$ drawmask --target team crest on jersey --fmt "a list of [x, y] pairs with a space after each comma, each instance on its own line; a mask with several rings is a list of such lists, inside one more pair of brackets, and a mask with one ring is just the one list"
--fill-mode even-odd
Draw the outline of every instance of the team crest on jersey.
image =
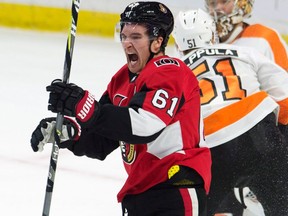
[[129, 144], [122, 141], [120, 141], [120, 145], [122, 158], [124, 162], [128, 164], [132, 164], [135, 160], [136, 156], [135, 145], [133, 144]]
[[180, 65], [178, 61], [174, 59], [170, 58], [162, 58], [162, 59], [155, 61], [154, 64], [158, 67], [164, 66], [167, 65], [175, 65], [179, 67]]

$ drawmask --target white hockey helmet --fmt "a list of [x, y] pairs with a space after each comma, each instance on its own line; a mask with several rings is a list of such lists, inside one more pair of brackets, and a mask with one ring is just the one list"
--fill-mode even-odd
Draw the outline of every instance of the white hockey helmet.
[[201, 9], [197, 9], [199, 10], [180, 11], [175, 19], [174, 30], [172, 34], [178, 47], [178, 51], [183, 51], [195, 48], [203, 47], [209, 45], [213, 44], [218, 41], [216, 30], [216, 26], [215, 22], [211, 16], [207, 13]]
[[[251, 17], [252, 10], [253, 8], [254, 0], [205, 0], [205, 5], [207, 12], [209, 12], [215, 19], [217, 23], [217, 28], [218, 34], [220, 38], [225, 36], [229, 34], [230, 32], [234, 30], [234, 25], [239, 23], [243, 21], [245, 19]], [[231, 1], [233, 1], [233, 7], [230, 13], [228, 14], [218, 8], [217, 4], [223, 4], [224, 6], [230, 4]]]

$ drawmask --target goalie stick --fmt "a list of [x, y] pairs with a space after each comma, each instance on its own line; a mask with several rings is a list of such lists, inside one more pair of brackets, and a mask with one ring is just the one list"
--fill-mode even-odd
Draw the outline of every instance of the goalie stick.
[[[51, 202], [55, 176], [57, 164], [58, 157], [59, 153], [59, 149], [58, 144], [60, 143], [60, 139], [59, 138], [62, 132], [63, 116], [62, 114], [58, 113], [57, 114], [56, 120], [55, 141], [52, 146], [52, 150], [50, 158], [49, 171], [47, 181], [45, 197], [43, 211], [42, 216], [49, 216]], [[66, 51], [64, 65], [63, 78], [63, 82], [68, 84], [70, 75], [72, 58], [76, 33], [77, 27], [78, 13], [80, 5], [80, 0], [73, 0], [72, 4], [71, 13], [72, 11], [71, 23], [71, 27], [68, 35], [66, 47]]]

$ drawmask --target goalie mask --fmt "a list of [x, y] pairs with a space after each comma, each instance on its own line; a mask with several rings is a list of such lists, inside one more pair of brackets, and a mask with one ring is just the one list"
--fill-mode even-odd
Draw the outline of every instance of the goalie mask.
[[[218, 34], [220, 38], [227, 36], [228, 34], [234, 30], [235, 25], [241, 22], [245, 19], [250, 17], [253, 8], [254, 0], [205, 0], [205, 6], [208, 12], [214, 17], [217, 23], [217, 28]], [[224, 6], [227, 9], [223, 10]], [[229, 12], [226, 11], [229, 10]]]
[[177, 47], [179, 51], [183, 51], [196, 48], [203, 47], [208, 46], [206, 45], [211, 45], [218, 42], [218, 40], [215, 21], [213, 19], [209, 14], [200, 9], [196, 10], [180, 11], [175, 20], [174, 30], [172, 34], [178, 47]]

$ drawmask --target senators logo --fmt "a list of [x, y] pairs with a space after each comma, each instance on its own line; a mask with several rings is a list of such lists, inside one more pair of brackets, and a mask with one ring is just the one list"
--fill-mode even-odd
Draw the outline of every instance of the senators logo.
[[132, 164], [135, 160], [136, 156], [135, 145], [133, 144], [129, 144], [121, 141], [120, 144], [122, 158], [124, 162], [128, 164]]
[[170, 58], [163, 58], [159, 60], [154, 62], [154, 64], [158, 67], [164, 66], [167, 65], [174, 65], [179, 67], [180, 65], [178, 61], [174, 59]]

